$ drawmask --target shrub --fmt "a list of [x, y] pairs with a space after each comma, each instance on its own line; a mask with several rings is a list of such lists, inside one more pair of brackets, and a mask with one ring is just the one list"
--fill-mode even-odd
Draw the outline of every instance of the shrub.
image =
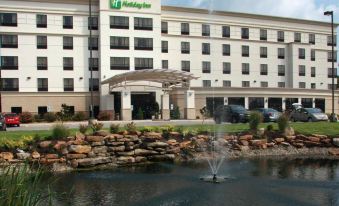
[[93, 123], [91, 126], [93, 133], [94, 133], [101, 130], [103, 127], [104, 126], [103, 123], [97, 122], [98, 123]]
[[28, 112], [22, 112], [20, 115], [20, 122], [23, 123], [29, 123], [33, 122], [34, 118], [33, 120], [33, 116], [32, 113]]
[[33, 116], [33, 120], [36, 122], [43, 122], [43, 118], [39, 115], [37, 114]]
[[49, 113], [45, 113], [43, 116], [43, 119], [47, 121], [48, 122], [52, 122], [56, 121], [57, 118], [55, 113], [51, 112], [47, 112]]
[[103, 121], [107, 121], [112, 120], [112, 116], [113, 116], [111, 112], [105, 111], [101, 111], [103, 112], [100, 112], [98, 116], [98, 120]]
[[130, 133], [136, 132], [137, 130], [136, 124], [133, 122], [126, 124], [126, 130]]
[[68, 121], [72, 119], [72, 116], [74, 111], [72, 106], [69, 106], [65, 104], [62, 104], [61, 107], [61, 111], [56, 114], [58, 119], [62, 121], [62, 122], [64, 121]]
[[88, 115], [84, 112], [76, 112], [73, 117], [72, 119], [75, 121], [83, 121], [88, 119]]
[[289, 120], [288, 116], [285, 115], [281, 115], [278, 119], [277, 121], [279, 130], [280, 132], [284, 132], [286, 129], [287, 128], [289, 127]]
[[120, 124], [111, 124], [110, 127], [110, 132], [113, 134], [117, 134], [120, 130]]
[[271, 124], [267, 125], [266, 131], [268, 132], [272, 132], [273, 130], [273, 126], [274, 125]]
[[62, 139], [68, 137], [70, 134], [70, 132], [68, 128], [62, 124], [57, 124], [53, 126], [52, 131], [52, 138], [55, 139]]
[[142, 110], [139, 106], [139, 108], [136, 115], [136, 119], [141, 120], [145, 119], [144, 118], [144, 115]]
[[144, 133], [146, 132], [150, 132], [154, 131], [153, 127], [148, 126], [144, 126], [146, 127], [143, 127], [140, 131]]
[[261, 113], [257, 112], [253, 112], [250, 114], [249, 121], [249, 125], [251, 130], [256, 131], [257, 131], [258, 127], [261, 122], [263, 122], [263, 117]]
[[180, 110], [178, 106], [176, 106], [173, 111], [172, 109], [170, 112], [171, 119], [180, 119], [181, 114], [180, 116]]
[[79, 129], [80, 133], [85, 134], [87, 132], [88, 128], [88, 126], [84, 124], [80, 124], [79, 127]]
[[161, 130], [162, 134], [164, 138], [169, 138], [170, 132], [173, 132], [174, 130], [174, 126], [172, 125], [168, 125], [161, 128]]

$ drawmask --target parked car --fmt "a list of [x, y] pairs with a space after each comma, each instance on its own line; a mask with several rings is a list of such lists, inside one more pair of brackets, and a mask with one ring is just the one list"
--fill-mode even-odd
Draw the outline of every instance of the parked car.
[[263, 116], [263, 121], [266, 122], [276, 122], [281, 115], [282, 114], [278, 111], [274, 109], [270, 108], [260, 108], [256, 110], [256, 111], [260, 112]]
[[291, 115], [290, 116], [290, 120], [295, 122], [296, 121], [310, 122], [321, 121], [328, 121], [328, 116], [319, 109], [317, 108], [299, 108], [299, 109], [292, 111]]
[[6, 113], [5, 115], [4, 113], [5, 122], [7, 126], [16, 126], [20, 127], [20, 118], [18, 114], [12, 113]]
[[217, 107], [214, 115], [214, 119], [217, 124], [219, 124], [222, 122], [230, 122], [235, 123], [242, 122], [244, 123], [248, 121], [249, 117], [249, 113], [243, 106], [237, 105], [222, 105], [218, 107]]
[[6, 125], [4, 116], [0, 114], [0, 130], [2, 131], [6, 131]]

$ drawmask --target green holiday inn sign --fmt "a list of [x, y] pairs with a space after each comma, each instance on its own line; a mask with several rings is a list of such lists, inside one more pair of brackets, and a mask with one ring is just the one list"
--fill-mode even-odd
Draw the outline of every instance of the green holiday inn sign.
[[142, 3], [134, 1], [122, 0], [110, 0], [110, 7], [113, 9], [122, 9], [123, 7], [130, 8], [147, 9], [151, 8], [151, 4], [144, 2]]

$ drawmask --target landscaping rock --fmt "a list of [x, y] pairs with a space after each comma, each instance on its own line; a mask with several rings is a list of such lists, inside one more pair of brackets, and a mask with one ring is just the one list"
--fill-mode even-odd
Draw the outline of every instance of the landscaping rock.
[[136, 135], [126, 135], [123, 137], [129, 141], [126, 141], [126, 142], [130, 141], [135, 142], [140, 140], [138, 136]]
[[333, 148], [329, 150], [329, 154], [335, 156], [339, 156], [339, 148]]
[[16, 153], [17, 158], [20, 160], [25, 160], [31, 157], [31, 154], [29, 153], [24, 152], [22, 153]]
[[125, 150], [125, 146], [119, 146], [115, 147], [108, 147], [108, 152], [124, 152]]
[[251, 140], [250, 143], [252, 146], [257, 147], [263, 147], [261, 146], [265, 144], [266, 146], [267, 140], [266, 139], [263, 139], [259, 140]]
[[110, 133], [109, 132], [104, 130], [102, 130], [95, 132], [95, 134], [93, 135], [105, 137], [110, 135]]
[[168, 144], [171, 146], [176, 146], [180, 144], [176, 141], [178, 140], [172, 139], [171, 139], [167, 141], [167, 145]]
[[105, 144], [113, 146], [121, 146], [126, 144], [123, 142], [108, 142]]
[[239, 137], [239, 141], [244, 140], [249, 141], [253, 139], [253, 135], [244, 135]]
[[86, 154], [90, 152], [92, 148], [90, 147], [92, 146], [86, 145], [69, 145], [68, 148], [69, 152], [81, 154]]
[[93, 147], [98, 146], [104, 146], [105, 145], [105, 141], [100, 141], [102, 142], [92, 142], [89, 144]]
[[249, 146], [249, 142], [246, 140], [240, 140], [241, 145], [245, 146]]
[[178, 145], [180, 145], [180, 148], [186, 148], [193, 142], [189, 141], [186, 141], [182, 142]]
[[148, 160], [155, 161], [173, 161], [175, 159], [175, 155], [171, 154], [166, 154], [164, 155], [155, 155], [147, 157]]
[[134, 157], [122, 156], [117, 158], [117, 163], [120, 164], [128, 164], [133, 163], [135, 162], [135, 158]]
[[118, 152], [117, 154], [120, 156], [134, 156], [134, 151], [131, 151], [127, 152]]
[[161, 140], [163, 138], [161, 133], [151, 132], [146, 132], [145, 134], [144, 132], [145, 140], [148, 141], [152, 141]]
[[82, 159], [88, 157], [84, 154], [67, 154], [66, 157], [68, 159]]
[[94, 147], [93, 146], [92, 151], [97, 154], [98, 153], [107, 153], [107, 147], [105, 146], [96, 146], [98, 147]]
[[311, 136], [310, 137], [306, 137], [307, 140], [313, 142], [320, 142], [320, 138]]
[[334, 145], [338, 147], [339, 147], [339, 138], [333, 138], [333, 140], [332, 140]]
[[9, 161], [13, 160], [14, 156], [13, 153], [9, 152], [4, 152], [0, 153], [0, 158], [4, 159], [5, 160]]
[[109, 157], [97, 157], [95, 158], [89, 158], [79, 159], [77, 160], [79, 168], [80, 167], [87, 167], [94, 166], [100, 164], [104, 164], [112, 162], [112, 159]]
[[32, 152], [31, 157], [34, 159], [39, 159], [40, 157], [40, 153], [36, 152], [38, 151], [33, 151], [35, 152]]
[[39, 147], [43, 149], [49, 148], [52, 144], [52, 141], [43, 141], [39, 143]]
[[91, 142], [100, 142], [104, 141], [105, 137], [103, 136], [86, 136], [86, 141]]
[[47, 154], [43, 157], [46, 159], [57, 159], [60, 157], [56, 154]]
[[147, 143], [147, 147], [158, 148], [165, 148], [169, 146], [167, 143], [163, 142], [155, 142], [151, 143]]
[[57, 141], [57, 143], [52, 147], [56, 150], [59, 151], [63, 148], [67, 147], [67, 143], [64, 141]]
[[75, 139], [78, 140], [85, 140], [85, 135], [79, 132], [76, 132]]
[[136, 149], [134, 152], [136, 156], [143, 156], [152, 155], [159, 154], [155, 151], [142, 149]]
[[285, 141], [285, 139], [283, 138], [275, 138], [274, 141], [278, 144], [279, 144]]
[[139, 163], [142, 162], [146, 162], [147, 160], [147, 158], [142, 156], [138, 156], [136, 157], [135, 158], [135, 162]]
[[71, 162], [71, 167], [75, 168], [79, 167], [77, 166], [79, 165], [77, 160], [75, 159], [74, 158]]

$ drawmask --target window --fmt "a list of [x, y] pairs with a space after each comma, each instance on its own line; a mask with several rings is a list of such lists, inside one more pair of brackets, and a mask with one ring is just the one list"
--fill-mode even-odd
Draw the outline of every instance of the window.
[[168, 69], [168, 60], [162, 60], [162, 69]]
[[229, 39], [230, 35], [230, 27], [228, 26], [222, 26], [222, 37], [228, 37]]
[[268, 75], [268, 65], [266, 64], [260, 64], [260, 75]]
[[2, 91], [19, 91], [19, 79], [17, 78], [1, 78], [1, 85]]
[[267, 58], [267, 47], [260, 47], [260, 57], [263, 58]]
[[311, 89], [316, 89], [316, 84], [315, 83], [311, 83]]
[[151, 18], [147, 18], [135, 17], [134, 20], [134, 29], [137, 30], [147, 30], [152, 31], [153, 29], [153, 19]]
[[250, 73], [250, 67], [249, 63], [242, 63], [242, 74], [245, 75], [249, 75]]
[[315, 34], [309, 34], [309, 43], [311, 44], [315, 44]]
[[[337, 63], [337, 59], [335, 54], [333, 57], [332, 52], [333, 51], [329, 51], [327, 54], [328, 58], [328, 62], [332, 62], [333, 59], [335, 63], [336, 61]], [[335, 53], [336, 55], [336, 50]], [[333, 58], [334, 56], [334, 60]]]
[[181, 64], [181, 70], [183, 71], [190, 72], [190, 61], [182, 61]]
[[300, 43], [301, 41], [301, 33], [294, 33], [294, 42], [296, 42]]
[[66, 29], [73, 29], [73, 16], [63, 16], [63, 28]]
[[47, 49], [47, 36], [37, 36], [37, 49]]
[[168, 41], [162, 41], [162, 53], [168, 53]]
[[93, 38], [88, 38], [88, 50], [98, 50], [99, 44], [99, 42], [98, 37], [91, 37]]
[[284, 42], [284, 31], [278, 31], [277, 34], [277, 41], [280, 42]]
[[242, 87], [250, 87], [250, 82], [248, 81], [242, 81]]
[[181, 42], [181, 53], [184, 54], [189, 54], [190, 52], [190, 43], [188, 42]]
[[129, 17], [119, 16], [110, 16], [110, 28], [113, 29], [129, 29]]
[[190, 33], [189, 23], [181, 23], [181, 35], [189, 35]]
[[316, 67], [311, 67], [311, 77], [316, 77]]
[[134, 49], [137, 50], [151, 50], [149, 51], [153, 50], [153, 39], [151, 38], [136, 38], [138, 37], [134, 38]]
[[266, 41], [267, 39], [267, 30], [263, 29], [260, 29], [260, 40]]
[[210, 25], [203, 24], [202, 27], [202, 36], [210, 36]]
[[16, 27], [17, 25], [17, 14], [15, 13], [0, 13], [0, 26], [11, 26]]
[[[332, 36], [333, 35], [327, 37], [327, 44], [328, 46], [332, 46]], [[334, 35], [334, 41], [333, 46], [336, 46], [336, 41], [337, 37], [338, 36]]]
[[231, 74], [231, 63], [229, 62], [223, 62], [223, 74]]
[[266, 82], [261, 82], [261, 84], [260, 84], [262, 88], [267, 88], [268, 86], [268, 82], [264, 81]]
[[223, 56], [230, 56], [231, 50], [230, 45], [228, 44], [223, 44]]
[[44, 114], [48, 112], [48, 110], [47, 106], [38, 106], [38, 115], [41, 117], [43, 117]]
[[47, 57], [37, 57], [37, 70], [48, 70], [48, 61]]
[[315, 61], [316, 57], [315, 55], [315, 51], [313, 48], [311, 51], [311, 61]]
[[130, 68], [130, 61], [129, 57], [111, 57], [110, 64], [111, 71], [112, 70], [129, 70]]
[[151, 69], [153, 69], [153, 58], [135, 58], [135, 70]]
[[1, 70], [18, 70], [18, 57], [16, 56], [1, 56]]
[[99, 59], [97, 58], [90, 58], [88, 59], [89, 65], [89, 70], [90, 72], [92, 68], [92, 71], [98, 71], [99, 69]]
[[203, 87], [205, 87], [206, 88], [211, 87], [211, 80], [203, 80], [202, 83], [203, 83]]
[[90, 77], [89, 80], [89, 91], [91, 91], [91, 87], [93, 86], [93, 91], [99, 91], [99, 79], [97, 78], [92, 78], [92, 82]]
[[208, 43], [202, 43], [202, 54], [205, 55], [209, 55], [210, 53], [210, 44]]
[[0, 44], [1, 42], [1, 48], [18, 48], [18, 36], [16, 35], [1, 35], [1, 39]]
[[249, 28], [241, 28], [241, 38], [244, 39], [249, 39]]
[[129, 48], [129, 37], [125, 37], [111, 36], [110, 39], [110, 49], [121, 49], [128, 50]]
[[91, 16], [93, 17], [88, 17], [88, 30], [98, 30], [98, 17], [96, 16]]
[[249, 46], [242, 46], [242, 56], [245, 57], [249, 57]]
[[47, 28], [47, 15], [39, 14], [37, 14], [36, 17], [36, 27], [39, 28]]
[[299, 53], [299, 59], [305, 59], [305, 49], [304, 48], [300, 48], [298, 49]]
[[285, 48], [278, 48], [278, 59], [285, 59]]
[[299, 65], [299, 76], [305, 76], [306, 71], [304, 70], [306, 70], [305, 65]]
[[20, 114], [22, 113], [22, 107], [11, 107], [11, 113]]
[[299, 82], [299, 88], [303, 89], [306, 88], [306, 83], [304, 82]]
[[65, 78], [63, 79], [64, 85], [64, 91], [74, 91], [74, 79], [72, 78]]
[[168, 22], [161, 22], [161, 33], [166, 34], [168, 33]]
[[334, 76], [335, 79], [337, 76], [337, 69], [336, 68], [332, 69], [333, 68], [328, 68], [328, 78], [332, 78]]
[[203, 61], [202, 64], [202, 73], [211, 73], [211, 63], [206, 61]]
[[223, 87], [231, 87], [231, 81], [227, 80], [223, 80]]
[[285, 76], [285, 65], [278, 65], [278, 76]]
[[281, 88], [285, 88], [285, 82], [278, 82], [278, 87]]
[[73, 57], [64, 57], [63, 60], [63, 69], [66, 70], [73, 70], [74, 68], [73, 61]]
[[63, 39], [63, 49], [66, 50], [73, 50], [73, 37], [68, 36], [64, 36]]
[[48, 91], [48, 78], [38, 78], [37, 81], [38, 87], [38, 91]]

